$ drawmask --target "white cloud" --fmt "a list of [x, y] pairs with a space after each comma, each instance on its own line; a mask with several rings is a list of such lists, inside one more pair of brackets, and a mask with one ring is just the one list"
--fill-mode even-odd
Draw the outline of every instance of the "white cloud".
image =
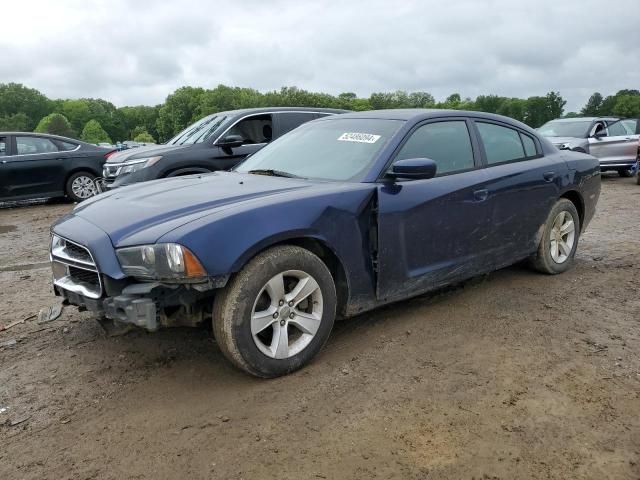
[[359, 0], [344, 1], [318, 0], [313, 2], [240, 0], [230, 1], [183, 0], [176, 2], [129, 0], [100, 1], [58, 0], [24, 0], [3, 5], [0, 82], [18, 81], [54, 97], [102, 97], [120, 105], [161, 103], [170, 91], [184, 85], [211, 87], [221, 83], [265, 90], [291, 86], [336, 94], [348, 90], [367, 97], [372, 91], [424, 90], [441, 99], [454, 92], [471, 97], [487, 93], [524, 97], [559, 90], [568, 101], [567, 109], [578, 110], [594, 90], [608, 95], [622, 88], [639, 88], [640, 76], [637, 47], [640, 42], [640, 31], [637, 27], [637, 0], [620, 0], [606, 5], [606, 13], [600, 0], [544, 0], [523, 2], [508, 0], [403, 1]]

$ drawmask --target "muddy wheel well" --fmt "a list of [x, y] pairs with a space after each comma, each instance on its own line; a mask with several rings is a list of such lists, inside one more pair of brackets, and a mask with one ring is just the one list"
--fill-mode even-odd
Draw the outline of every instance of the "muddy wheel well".
[[584, 223], [584, 202], [581, 196], [577, 191], [572, 190], [564, 193], [560, 198], [565, 198], [571, 201], [577, 209], [580, 221], [580, 227], [582, 231]]

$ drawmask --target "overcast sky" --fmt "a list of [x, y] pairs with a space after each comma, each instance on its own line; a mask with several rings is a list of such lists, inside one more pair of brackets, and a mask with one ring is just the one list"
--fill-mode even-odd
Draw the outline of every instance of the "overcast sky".
[[337, 94], [348, 90], [364, 97], [375, 91], [416, 90], [431, 92], [439, 101], [455, 91], [468, 98], [483, 94], [525, 97], [557, 90], [568, 100], [567, 110], [578, 110], [595, 90], [607, 95], [623, 88], [640, 88], [640, 3], [636, 0], [597, 1], [583, 0], [462, 0], [386, 1], [368, 0], [314, 1], [244, 0], [220, 1], [198, 0], [161, 1], [135, 0], [5, 0], [2, 4], [0, 82], [19, 82], [38, 89], [52, 98], [101, 97], [118, 105], [159, 104], [178, 86], [189, 85], [211, 88], [219, 84], [250, 87], [263, 91], [289, 86]]

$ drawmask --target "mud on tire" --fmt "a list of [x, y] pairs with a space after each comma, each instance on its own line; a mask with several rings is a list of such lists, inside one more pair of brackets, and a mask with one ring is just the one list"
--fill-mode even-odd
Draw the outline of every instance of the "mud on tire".
[[[237, 367], [253, 375], [261, 377], [276, 377], [290, 373], [306, 365], [318, 353], [329, 337], [335, 319], [336, 309], [336, 292], [332, 275], [320, 258], [303, 248], [285, 245], [272, 248], [254, 257], [228, 284], [214, 299], [213, 318], [213, 333], [224, 355]], [[300, 283], [307, 277], [314, 281], [300, 287]], [[313, 293], [298, 302], [298, 298], [312, 289]], [[284, 291], [278, 289], [280, 276], [283, 280]], [[311, 317], [315, 322], [307, 330]]]

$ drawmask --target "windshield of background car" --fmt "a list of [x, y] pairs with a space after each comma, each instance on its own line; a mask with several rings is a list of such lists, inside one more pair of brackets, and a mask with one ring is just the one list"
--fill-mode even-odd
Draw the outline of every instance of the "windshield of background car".
[[226, 119], [228, 117], [213, 115], [204, 118], [191, 125], [168, 141], [167, 144], [172, 145], [179, 145], [200, 143], [212, 137], [220, 127]]
[[360, 181], [366, 174], [381, 149], [405, 122], [398, 120], [376, 119], [335, 119], [320, 121], [302, 125], [251, 156], [235, 169], [240, 172], [248, 172], [254, 170], [274, 170], [305, 178], [344, 181]]
[[555, 121], [555, 120], [546, 123], [538, 129], [541, 135], [548, 137], [569, 137], [586, 138], [592, 122], [591, 120], [581, 121], [578, 120], [574, 121]]

